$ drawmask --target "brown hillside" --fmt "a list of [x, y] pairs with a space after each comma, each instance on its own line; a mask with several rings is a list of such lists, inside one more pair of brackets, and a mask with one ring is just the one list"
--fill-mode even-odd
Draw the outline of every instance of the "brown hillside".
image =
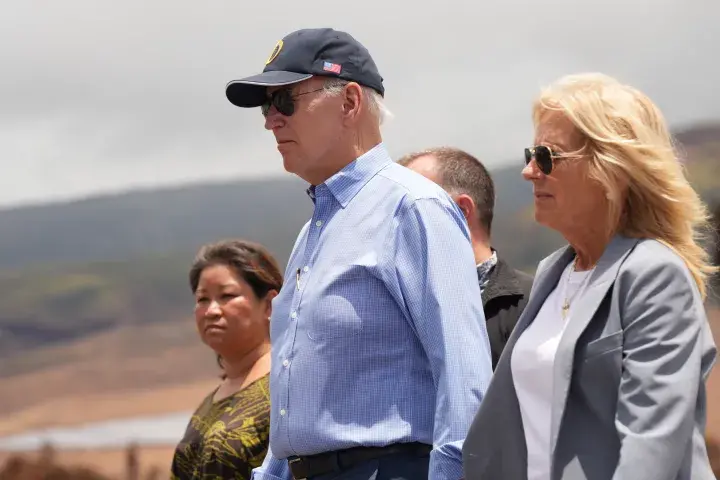
[[184, 324], [129, 327], [42, 352], [49, 357], [57, 359], [55, 366], [49, 366], [24, 374], [0, 378], [0, 435], [34, 428], [58, 425], [69, 425], [113, 418], [187, 410], [194, 408], [202, 398], [218, 381], [218, 371], [212, 352], [197, 339], [194, 329], [189, 322]]

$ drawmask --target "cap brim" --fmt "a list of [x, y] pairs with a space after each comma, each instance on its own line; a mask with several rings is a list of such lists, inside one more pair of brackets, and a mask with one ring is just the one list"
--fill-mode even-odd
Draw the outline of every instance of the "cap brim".
[[270, 87], [290, 85], [312, 78], [312, 74], [305, 74], [283, 71], [268, 71], [257, 75], [229, 82], [226, 87], [226, 96], [231, 103], [239, 107], [248, 108], [260, 107], [266, 101], [266, 88]]

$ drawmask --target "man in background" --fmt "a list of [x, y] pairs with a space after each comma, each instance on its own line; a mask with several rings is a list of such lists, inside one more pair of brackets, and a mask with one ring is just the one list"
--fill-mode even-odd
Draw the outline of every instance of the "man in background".
[[533, 280], [532, 276], [512, 268], [502, 259], [491, 245], [491, 230], [494, 213], [495, 193], [494, 183], [488, 171], [480, 161], [463, 150], [447, 147], [439, 147], [406, 155], [397, 162], [415, 171], [443, 187], [451, 196], [464, 214], [469, 228], [487, 327], [492, 353], [492, 367], [495, 368], [503, 349], [527, 302]]
[[308, 194], [314, 205], [312, 219], [302, 228], [289, 259], [283, 287], [274, 301], [271, 322], [272, 360], [270, 379], [271, 414], [270, 453], [252, 477], [257, 480], [332, 479], [456, 480], [462, 476], [461, 446], [492, 376], [491, 358], [467, 225], [459, 208], [438, 185], [393, 162], [383, 142], [379, 127], [385, 114], [383, 81], [369, 52], [349, 34], [330, 29], [306, 29], [291, 33], [276, 44], [261, 74], [228, 83], [225, 95], [235, 106], [261, 109], [266, 127], [274, 136], [286, 170], [309, 182]]

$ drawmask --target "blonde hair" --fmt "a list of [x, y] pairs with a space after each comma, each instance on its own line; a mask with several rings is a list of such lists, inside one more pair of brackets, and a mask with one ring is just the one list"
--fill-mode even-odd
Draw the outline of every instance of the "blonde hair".
[[676, 252], [686, 263], [704, 299], [707, 294], [706, 284], [710, 275], [718, 269], [709, 263], [709, 255], [699, 243], [710, 225], [708, 210], [686, 178], [684, 168], [677, 155], [666, 122], [657, 106], [643, 93], [606, 75], [594, 73], [565, 76], [543, 90], [533, 106], [533, 119], [536, 127], [544, 114], [551, 111], [559, 112], [569, 119], [587, 140], [583, 152], [589, 161], [589, 176], [605, 187], [610, 209], [608, 230], [635, 238], [650, 238], [660, 241]]

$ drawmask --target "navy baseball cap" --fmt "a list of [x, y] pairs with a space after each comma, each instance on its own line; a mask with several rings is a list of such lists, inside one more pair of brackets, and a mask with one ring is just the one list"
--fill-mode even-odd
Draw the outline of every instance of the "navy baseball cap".
[[317, 29], [303, 29], [290, 33], [276, 44], [269, 57], [263, 70], [260, 74], [229, 82], [226, 87], [226, 95], [229, 101], [239, 107], [249, 108], [261, 106], [266, 100], [266, 87], [291, 85], [308, 79], [315, 75], [345, 79], [373, 89], [384, 97], [383, 79], [367, 49], [349, 34], [329, 28]]

